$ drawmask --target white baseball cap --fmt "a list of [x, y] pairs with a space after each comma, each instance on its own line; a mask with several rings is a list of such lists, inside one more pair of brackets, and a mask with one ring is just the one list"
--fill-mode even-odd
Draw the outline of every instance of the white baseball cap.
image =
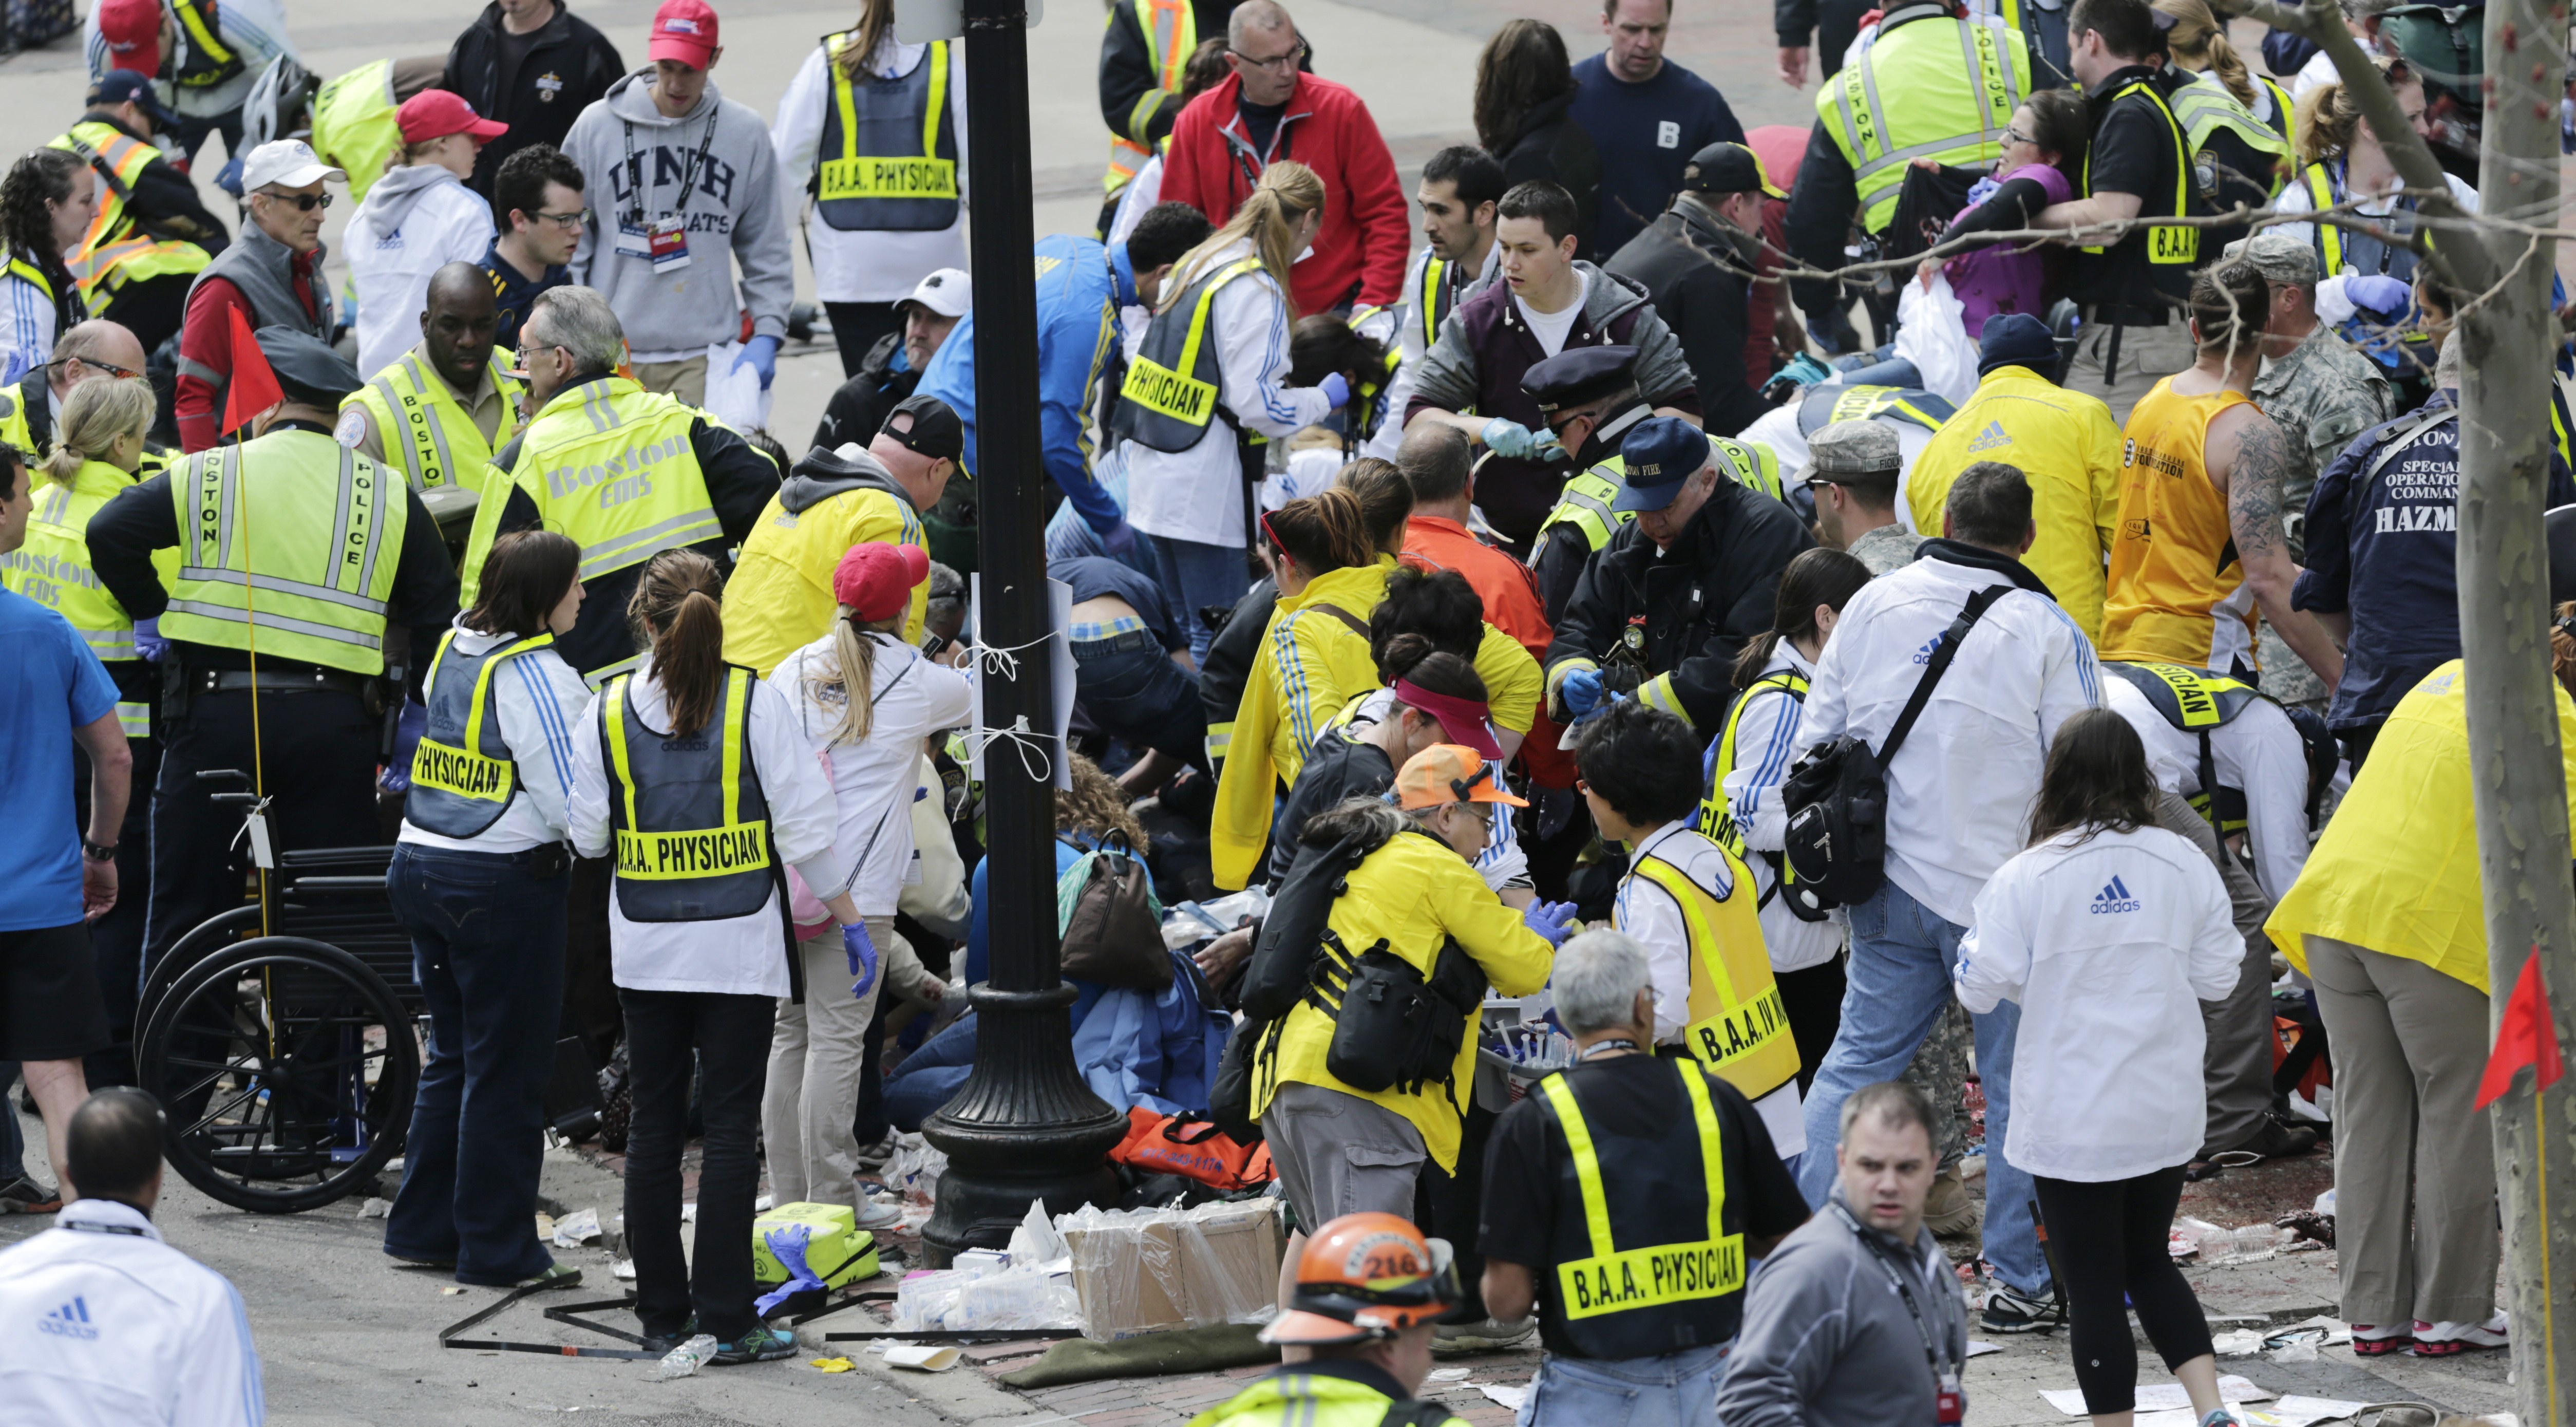
[[941, 268], [927, 275], [907, 298], [897, 304], [899, 311], [905, 302], [918, 303], [941, 316], [955, 318], [964, 316], [970, 310], [972, 295], [971, 277], [966, 271], [954, 268]]
[[300, 188], [322, 180], [346, 181], [347, 174], [341, 169], [322, 163], [310, 145], [303, 140], [283, 139], [264, 143], [250, 151], [245, 160], [241, 177], [242, 191], [246, 194], [272, 186]]

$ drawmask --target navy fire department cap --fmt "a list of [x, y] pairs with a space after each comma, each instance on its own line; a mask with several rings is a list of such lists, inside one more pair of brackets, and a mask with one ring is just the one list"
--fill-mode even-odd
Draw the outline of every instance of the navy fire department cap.
[[276, 325], [259, 328], [254, 337], [286, 396], [305, 404], [336, 410], [342, 400], [366, 384], [352, 363], [313, 336], [284, 326]]
[[1595, 401], [1634, 384], [1633, 369], [1639, 350], [1633, 345], [1613, 345], [1568, 348], [1526, 368], [1521, 384], [1525, 393], [1532, 397], [1543, 415]]
[[1675, 498], [1685, 481], [1711, 462], [1712, 449], [1702, 429], [1679, 417], [1651, 417], [1632, 427], [1620, 445], [1625, 471], [1622, 489], [1611, 505], [1614, 512], [1649, 512], [1662, 510]]

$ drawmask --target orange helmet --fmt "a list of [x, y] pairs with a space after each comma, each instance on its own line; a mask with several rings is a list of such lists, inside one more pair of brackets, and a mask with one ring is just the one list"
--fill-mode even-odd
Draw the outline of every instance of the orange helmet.
[[1259, 1336], [1273, 1344], [1322, 1345], [1357, 1343], [1385, 1337], [1439, 1317], [1464, 1300], [1450, 1245], [1444, 1240], [1426, 1237], [1413, 1224], [1389, 1212], [1362, 1212], [1331, 1220], [1308, 1238], [1299, 1261], [1297, 1286], [1289, 1309]]

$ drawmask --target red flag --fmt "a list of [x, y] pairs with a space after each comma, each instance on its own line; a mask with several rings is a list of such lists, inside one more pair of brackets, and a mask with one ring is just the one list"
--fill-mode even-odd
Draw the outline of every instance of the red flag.
[[2564, 1068], [2536, 945], [2510, 996], [2489, 1061], [2479, 1087], [2473, 1108], [2482, 1109], [2510, 1090], [2516, 1072], [2527, 1066], [2536, 1070], [2536, 1089], [2544, 1089], [2562, 1078]]
[[283, 399], [283, 393], [252, 332], [243, 307], [236, 305], [227, 308], [230, 330], [230, 373], [220, 434], [229, 435], [249, 422], [252, 418]]

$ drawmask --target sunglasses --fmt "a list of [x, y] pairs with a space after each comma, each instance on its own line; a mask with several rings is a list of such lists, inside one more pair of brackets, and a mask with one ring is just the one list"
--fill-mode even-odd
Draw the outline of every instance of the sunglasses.
[[104, 362], [92, 357], [70, 357], [58, 362], [46, 364], [49, 370], [58, 370], [76, 362], [93, 369], [104, 372], [121, 379], [134, 379], [144, 376], [143, 372]]
[[1258, 58], [1230, 48], [1226, 52], [1247, 66], [1277, 72], [1283, 72], [1296, 66], [1309, 52], [1309, 46], [1300, 38], [1291, 50], [1281, 55], [1268, 58]]
[[332, 197], [328, 193], [294, 195], [264, 192], [257, 195], [295, 208], [300, 212], [309, 212], [318, 207], [327, 210], [332, 204]]

